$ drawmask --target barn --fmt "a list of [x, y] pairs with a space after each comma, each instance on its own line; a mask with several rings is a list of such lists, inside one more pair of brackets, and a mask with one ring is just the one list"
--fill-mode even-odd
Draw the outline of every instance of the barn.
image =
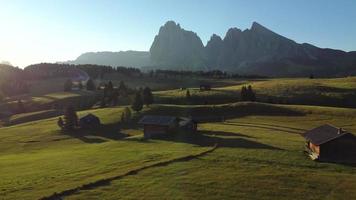
[[313, 160], [336, 162], [354, 162], [356, 158], [356, 137], [352, 134], [341, 128], [326, 124], [308, 131], [304, 135], [306, 141], [305, 150]]
[[168, 116], [151, 115], [147, 115], [140, 119], [138, 123], [143, 126], [144, 130], [144, 137], [147, 138], [152, 138], [163, 135], [168, 134], [171, 132], [175, 131], [178, 126], [178, 117]]

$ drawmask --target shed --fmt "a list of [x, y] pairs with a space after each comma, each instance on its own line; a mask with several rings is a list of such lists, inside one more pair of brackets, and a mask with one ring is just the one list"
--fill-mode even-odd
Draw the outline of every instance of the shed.
[[341, 128], [336, 127], [328, 124], [326, 124], [308, 131], [304, 134], [306, 141], [306, 151], [310, 156], [313, 160], [328, 161], [351, 161], [356, 159], [356, 139], [354, 135]]
[[211, 85], [207, 84], [201, 84], [200, 87], [200, 91], [206, 91], [211, 90]]
[[92, 114], [87, 114], [87, 115], [79, 119], [79, 124], [81, 128], [94, 128], [100, 126], [101, 123], [99, 118], [96, 116]]
[[147, 138], [151, 138], [163, 135], [168, 134], [176, 129], [178, 125], [178, 121], [177, 117], [169, 116], [151, 115], [147, 115], [140, 119], [139, 124], [143, 125], [144, 129], [144, 137]]

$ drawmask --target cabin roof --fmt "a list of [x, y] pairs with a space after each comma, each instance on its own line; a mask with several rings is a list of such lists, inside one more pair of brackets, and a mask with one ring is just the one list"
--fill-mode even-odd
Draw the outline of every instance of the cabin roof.
[[307, 140], [316, 145], [320, 145], [330, 141], [338, 138], [344, 135], [349, 134], [351, 134], [344, 130], [334, 126], [327, 124], [326, 124], [310, 130], [305, 133], [304, 132], [304, 136]]
[[146, 115], [140, 119], [138, 123], [140, 124], [147, 125], [155, 125], [168, 126], [175, 122], [177, 119], [177, 118], [172, 116], [168, 116], [150, 115]]

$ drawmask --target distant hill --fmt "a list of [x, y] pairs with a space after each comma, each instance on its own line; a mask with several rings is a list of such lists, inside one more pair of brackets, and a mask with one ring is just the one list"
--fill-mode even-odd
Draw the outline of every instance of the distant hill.
[[141, 67], [145, 66], [150, 65], [150, 53], [145, 51], [127, 51], [111, 52], [108, 51], [104, 52], [91, 52], [85, 53], [81, 55], [75, 60], [66, 62], [66, 63], [71, 64], [94, 64], [101, 65], [114, 66]]

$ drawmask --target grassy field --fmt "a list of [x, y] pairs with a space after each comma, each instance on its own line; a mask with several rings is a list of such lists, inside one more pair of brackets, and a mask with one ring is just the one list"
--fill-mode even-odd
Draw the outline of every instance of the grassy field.
[[217, 87], [219, 86], [212, 85], [213, 89], [210, 91], [201, 91], [196, 88], [189, 88], [191, 99], [187, 100], [186, 95], [186, 91], [178, 89], [155, 92], [157, 102], [181, 104], [216, 104], [234, 102], [240, 100], [240, 92], [242, 85], [251, 85], [256, 92], [258, 101], [272, 103], [294, 104], [315, 105], [350, 107], [356, 107], [356, 103], [354, 100], [356, 97], [356, 77], [349, 77], [347, 78], [323, 79], [303, 79], [299, 78], [293, 79], [268, 79], [264, 80], [242, 81], [241, 82], [231, 86]]
[[103, 199], [210, 199], [356, 199], [356, 169], [353, 167], [335, 164], [319, 163], [310, 160], [303, 153], [304, 140], [299, 134], [310, 128], [326, 123], [332, 123], [346, 128], [352, 131], [356, 131], [355, 118], [333, 117], [329, 115], [307, 115], [305, 116], [248, 116], [228, 120], [225, 122], [200, 124], [199, 128], [201, 135], [198, 140], [172, 140], [180, 143], [195, 144], [201, 146], [210, 145], [215, 142], [219, 143], [219, 148], [206, 156], [186, 162], [178, 162], [165, 166], [148, 169], [135, 175], [112, 181], [110, 184], [89, 190], [83, 190], [65, 199], [95, 199], [99, 197]]
[[96, 130], [89, 130], [72, 133], [62, 133], [57, 128], [55, 118], [31, 122], [0, 129], [0, 196], [4, 199], [36, 199], [86, 184], [124, 174], [131, 170], [177, 158], [197, 154], [210, 149], [217, 143], [218, 147], [215, 151], [195, 159], [183, 160], [160, 166], [150, 167], [135, 174], [112, 180], [107, 184], [80, 191], [73, 195], [65, 196], [65, 199], [146, 199], [237, 199], [356, 199], [356, 168], [345, 165], [312, 162], [303, 154], [304, 140], [299, 134], [306, 130], [325, 123], [331, 123], [356, 133], [356, 110], [350, 109], [307, 106], [276, 105], [253, 103], [238, 103], [213, 106], [155, 105], [143, 112], [157, 114], [162, 113], [182, 115], [192, 114], [207, 116], [215, 116], [224, 113], [229, 116], [225, 122], [212, 122], [199, 124], [199, 134], [192, 136], [179, 135], [155, 140], [141, 140], [142, 131], [134, 126], [129, 129], [119, 125], [122, 107], [83, 111], [78, 114], [82, 115], [91, 112], [100, 117], [104, 127]]

